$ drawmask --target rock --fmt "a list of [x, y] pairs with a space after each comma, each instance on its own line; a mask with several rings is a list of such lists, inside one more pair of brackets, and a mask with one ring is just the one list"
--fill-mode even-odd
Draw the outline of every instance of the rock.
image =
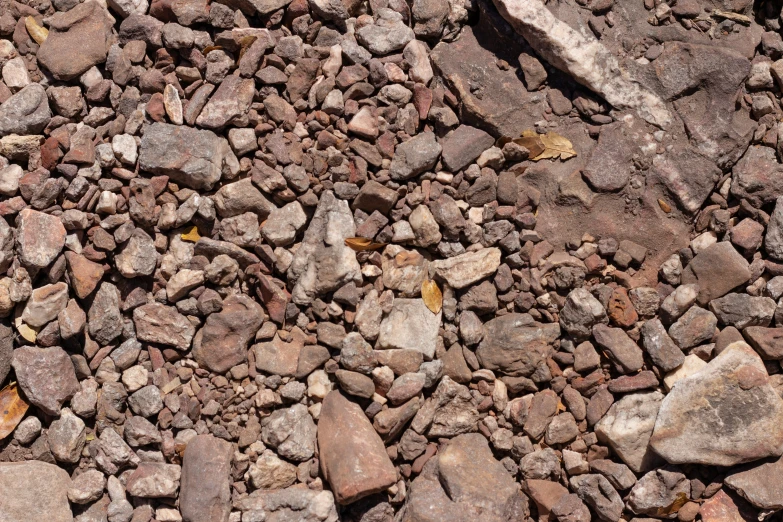
[[643, 358], [643, 353], [639, 347], [634, 343], [622, 329], [616, 328], [611, 328], [602, 324], [598, 324], [593, 327], [593, 335], [598, 345], [605, 349], [608, 356], [614, 364], [616, 371], [623, 374], [633, 373], [641, 369], [644, 363]]
[[669, 335], [674, 342], [682, 349], [689, 349], [713, 338], [717, 325], [717, 319], [713, 313], [699, 307], [692, 307], [669, 328]]
[[396, 482], [396, 472], [387, 454], [382, 441], [359, 406], [349, 401], [337, 391], [333, 391], [324, 398], [319, 418], [318, 437], [321, 470], [340, 504], [348, 504], [367, 496], [384, 490]]
[[731, 293], [710, 302], [710, 309], [723, 325], [732, 326], [740, 330], [750, 327], [760, 326], [764, 327], [769, 326], [775, 313], [776, 305], [775, 301], [768, 297], [755, 297], [742, 293]]
[[255, 488], [270, 489], [278, 489], [287, 487], [296, 482], [297, 474], [297, 467], [292, 464], [278, 458], [274, 451], [270, 450], [266, 450], [248, 470], [248, 476]]
[[269, 490], [258, 490], [237, 502], [239, 510], [243, 512], [243, 517], [252, 520], [295, 520], [299, 522], [338, 522], [338, 517], [333, 495], [331, 491], [316, 491], [299, 487], [293, 487], [285, 489]]
[[29, 135], [40, 134], [50, 121], [52, 116], [45, 90], [41, 85], [33, 83], [27, 86], [6, 100], [0, 106], [0, 136], [5, 136], [10, 134]]
[[190, 291], [200, 286], [204, 283], [204, 272], [200, 270], [195, 270], [183, 269], [178, 272], [168, 279], [166, 286], [166, 294], [169, 302], [175, 303], [188, 295]]
[[597, 324], [608, 324], [608, 317], [604, 308], [601, 304], [590, 292], [583, 288], [575, 288], [568, 295], [560, 314], [560, 326], [571, 336], [578, 340], [583, 340], [589, 338], [592, 332], [592, 328]]
[[491, 135], [477, 128], [466, 125], [460, 125], [442, 141], [443, 153], [443, 163], [446, 168], [453, 172], [457, 172], [463, 169], [476, 160], [484, 151], [488, 149], [494, 144], [494, 140]]
[[473, 402], [469, 389], [465, 386], [459, 384], [444, 375], [430, 400], [418, 413], [412, 424], [413, 429], [420, 433], [426, 433], [429, 438], [444, 437], [451, 437], [463, 433], [475, 431], [479, 416], [478, 412]]
[[609, 49], [587, 34], [576, 31], [549, 11], [541, 0], [522, 4], [508, 0], [496, 0], [495, 4], [503, 18], [528, 41], [537, 53], [557, 68], [569, 74], [577, 81], [600, 95], [613, 106], [622, 109], [633, 109], [648, 123], [665, 128], [671, 123], [672, 117], [663, 100], [630, 75], [621, 73], [618, 59]]
[[285, 342], [276, 334], [271, 342], [259, 343], [253, 347], [255, 355], [256, 365], [257, 369], [274, 375], [287, 376], [292, 376], [297, 374], [300, 355], [303, 349], [304, 341], [304, 334], [297, 328], [293, 330], [290, 342]]
[[34, 290], [27, 302], [22, 313], [22, 320], [28, 325], [34, 327], [41, 327], [45, 325], [56, 318], [59, 313], [65, 308], [68, 302], [68, 285], [62, 282], [51, 285], [46, 285]]
[[313, 456], [316, 436], [316, 427], [306, 407], [302, 404], [296, 404], [290, 408], [276, 410], [268, 417], [263, 420], [261, 436], [264, 443], [275, 448], [282, 457], [299, 462], [305, 461]]
[[430, 265], [430, 276], [437, 276], [444, 280], [453, 288], [459, 290], [471, 285], [496, 272], [500, 264], [500, 250], [496, 248], [486, 248], [473, 252], [469, 252], [445, 259], [433, 261]]
[[255, 187], [250, 179], [247, 178], [236, 182], [223, 185], [216, 193], [214, 199], [216, 209], [219, 215], [223, 218], [235, 217], [245, 213], [254, 213], [264, 220], [276, 207], [266, 199], [260, 191]]
[[94, 66], [105, 62], [113, 40], [112, 29], [113, 21], [104, 6], [96, 2], [85, 2], [68, 11], [55, 13], [49, 21], [49, 34], [37, 53], [38, 60], [57, 80], [66, 81], [74, 79]]
[[569, 481], [572, 490], [587, 504], [594, 510], [601, 520], [608, 522], [614, 522], [619, 519], [624, 507], [623, 501], [615, 489], [603, 475], [593, 474], [587, 474], [571, 477]]
[[525, 314], [508, 314], [491, 320], [484, 325], [484, 337], [476, 351], [476, 355], [482, 367], [495, 371], [501, 371], [506, 374], [516, 376], [530, 376], [540, 367], [553, 352], [552, 344], [560, 335], [560, 327], [557, 323], [535, 324]]
[[6, 378], [10, 372], [13, 355], [14, 334], [12, 329], [5, 324], [0, 323], [0, 383], [4, 383]]
[[104, 274], [103, 266], [92, 261], [81, 255], [68, 251], [64, 255], [67, 263], [67, 267], [70, 285], [76, 295], [80, 299], [84, 299], [90, 295], [98, 285]]
[[265, 240], [275, 246], [287, 246], [294, 242], [296, 237], [300, 231], [307, 223], [307, 216], [298, 201], [294, 201], [278, 209], [274, 209], [264, 223], [261, 229], [261, 233]]
[[438, 244], [442, 238], [438, 225], [429, 209], [424, 205], [419, 205], [410, 215], [408, 219], [414, 235], [414, 239], [413, 244], [424, 248]]
[[157, 265], [157, 254], [154, 242], [150, 236], [143, 230], [137, 228], [126, 244], [122, 249], [115, 257], [115, 263], [118, 270], [124, 277], [131, 278], [151, 275], [154, 271]]
[[776, 204], [769, 221], [764, 239], [764, 246], [766, 251], [771, 258], [778, 261], [783, 260], [783, 198], [779, 197], [776, 201]]
[[152, 342], [167, 345], [182, 350], [189, 348], [196, 330], [187, 318], [177, 312], [175, 308], [156, 303], [150, 303], [134, 309], [133, 318], [138, 338], [143, 341]]
[[659, 319], [655, 318], [645, 322], [641, 329], [642, 340], [644, 348], [656, 366], [665, 372], [673, 371], [683, 363], [685, 356], [677, 345], [672, 341]]
[[411, 484], [405, 521], [422, 521], [449, 520], [461, 522], [480, 519], [489, 522], [501, 522], [524, 519], [528, 513], [527, 500], [501, 463], [495, 459], [485, 438], [479, 434], [465, 434], [454, 438], [432, 461], [432, 465], [425, 465], [424, 470]]
[[70, 487], [67, 493], [68, 499], [75, 504], [89, 504], [101, 498], [106, 486], [106, 478], [100, 471], [93, 469], [85, 471], [74, 478]]
[[41, 348], [29, 346], [25, 346], [14, 349], [12, 364], [20, 387], [29, 402], [41, 409], [46, 414], [55, 416], [59, 415], [63, 403], [73, 397], [80, 389], [73, 365], [67, 353], [61, 347]]
[[608, 192], [619, 191], [627, 184], [630, 177], [633, 157], [635, 152], [634, 141], [631, 135], [633, 131], [627, 124], [619, 123], [603, 126], [599, 138], [598, 143], [582, 172], [583, 175], [594, 189], [599, 192]]
[[427, 360], [432, 359], [435, 353], [438, 331], [441, 321], [442, 311], [435, 315], [429, 310], [421, 299], [407, 299], [399, 298], [394, 300], [392, 310], [381, 322], [378, 340], [378, 347], [384, 349], [411, 349], [422, 353]]
[[748, 342], [764, 360], [778, 360], [783, 359], [783, 329], [779, 328], [769, 328], [758, 326], [751, 326], [744, 329], [743, 333]]
[[155, 123], [147, 127], [141, 141], [139, 157], [139, 165], [141, 169], [159, 175], [167, 175], [173, 180], [193, 189], [210, 190], [225, 172], [232, 175], [238, 172], [239, 166], [227, 140], [219, 137], [210, 131], [194, 129], [186, 126], [171, 125], [163, 123]]
[[648, 473], [641, 478], [632, 489], [628, 498], [628, 505], [633, 513], [655, 516], [668, 515], [672, 506], [690, 498], [691, 490], [690, 481], [681, 473], [664, 470], [655, 470]]
[[783, 188], [778, 173], [783, 172], [783, 167], [777, 162], [775, 149], [763, 146], [757, 147], [748, 147], [744, 155], [732, 169], [732, 175], [731, 194], [740, 200], [746, 199], [756, 208], [776, 201]]
[[422, 283], [428, 278], [428, 262], [417, 250], [406, 250], [396, 246], [389, 246], [384, 250], [382, 259], [383, 283], [385, 287], [399, 291], [403, 297], [414, 297], [420, 295]]
[[586, 505], [579, 499], [578, 495], [573, 494], [564, 495], [552, 508], [551, 511], [557, 518], [558, 522], [587, 522], [591, 520], [591, 515]]
[[529, 497], [535, 502], [538, 511], [539, 517], [549, 517], [553, 507], [559, 502], [562, 497], [568, 495], [568, 489], [556, 482], [532, 479], [525, 481], [525, 490]]
[[159, 388], [153, 385], [148, 385], [141, 388], [128, 397], [128, 404], [133, 412], [143, 417], [151, 417], [159, 412], [164, 407], [162, 399], [162, 394]]
[[19, 214], [17, 221], [16, 246], [21, 261], [24, 265], [36, 268], [43, 268], [49, 265], [60, 253], [65, 243], [66, 231], [61, 221], [57, 217], [30, 209], [24, 209]]
[[230, 75], [223, 80], [208, 102], [204, 107], [196, 120], [196, 125], [209, 129], [219, 129], [246, 114], [252, 102], [255, 91], [253, 79], [243, 79], [235, 75]]
[[156, 462], [142, 462], [136, 469], [127, 479], [126, 489], [129, 495], [142, 498], [175, 498], [180, 485], [181, 469], [179, 465]]
[[669, 390], [673, 387], [675, 383], [692, 375], [698, 372], [708, 364], [705, 361], [695, 354], [690, 354], [685, 357], [683, 364], [676, 369], [667, 374], [664, 378], [664, 384], [667, 390]]
[[376, 12], [377, 17], [373, 24], [367, 24], [357, 29], [356, 36], [358, 42], [376, 55], [385, 55], [397, 50], [403, 49], [407, 43], [414, 39], [414, 32], [403, 21], [402, 15], [390, 9], [382, 8]]
[[751, 276], [748, 263], [734, 248], [729, 242], [718, 242], [707, 248], [694, 257], [682, 272], [682, 284], [698, 284], [699, 292], [697, 300], [699, 304], [704, 305], [716, 298], [721, 297], [737, 287], [749, 281]]
[[[650, 442], [653, 449], [670, 463], [696, 463], [706, 465], [729, 466], [772, 456], [780, 456], [783, 451], [783, 399], [772, 390], [767, 373], [759, 356], [745, 343], [737, 342], [730, 345], [699, 372], [679, 381], [663, 400]], [[765, 433], [761, 440], [751, 434]]]
[[783, 471], [783, 459], [779, 459], [773, 462], [769, 462], [743, 470], [739, 470], [728, 475], [725, 479], [724, 483], [736, 491], [753, 505], [763, 510], [778, 510], [783, 509], [783, 486], [778, 480], [771, 480], [772, 477], [778, 477]]
[[49, 427], [48, 436], [49, 445], [52, 453], [57, 461], [72, 464], [77, 463], [81, 457], [82, 450], [84, 446], [86, 434], [85, 423], [68, 409], [61, 410], [59, 419], [55, 420]]
[[294, 304], [309, 304], [315, 297], [334, 290], [350, 282], [360, 284], [362, 280], [360, 268], [355, 252], [344, 244], [344, 240], [355, 235], [355, 224], [347, 202], [336, 199], [331, 191], [325, 191], [322, 195], [310, 224], [305, 233], [303, 241], [296, 253], [287, 272], [289, 279], [296, 282], [291, 294]]
[[351, 395], [368, 399], [374, 395], [375, 391], [375, 384], [371, 378], [356, 372], [341, 370], [337, 370], [335, 376], [342, 390]]
[[88, 326], [89, 332], [93, 339], [102, 345], [108, 344], [116, 338], [122, 333], [122, 316], [119, 306], [119, 291], [116, 286], [104, 280], [95, 296], [88, 312]]
[[263, 308], [249, 297], [239, 295], [229, 297], [223, 301], [223, 309], [218, 313], [214, 313], [208, 316], [203, 328], [198, 332], [193, 340], [193, 357], [201, 366], [217, 373], [224, 373], [233, 367], [247, 360], [247, 346], [249, 342], [255, 335], [263, 321]]
[[400, 181], [409, 179], [433, 168], [441, 154], [441, 146], [436, 139], [434, 133], [430, 132], [424, 132], [397, 146], [389, 171], [390, 177], [394, 180]]
[[639, 473], [650, 469], [658, 463], [659, 459], [649, 446], [649, 441], [652, 434], [659, 408], [664, 397], [660, 392], [654, 391], [643, 393], [636, 393], [627, 395], [612, 405], [607, 413], [595, 426], [595, 433], [601, 441], [609, 445], [618, 456], [634, 471]]
[[230, 443], [210, 435], [198, 435], [189, 441], [183, 455], [179, 501], [179, 507], [184, 522], [228, 522], [231, 509], [230, 480], [231, 463], [233, 450]]
[[[31, 520], [47, 520], [53, 522], [73, 522], [73, 516], [68, 501], [67, 493], [71, 485], [70, 477], [66, 471], [52, 464], [36, 460], [21, 462], [0, 462], [0, 488], [3, 492], [3, 500], [0, 504], [0, 520], [7, 522], [27, 522]], [[41, 494], [41, 485], [46, 485], [46, 494]]]
[[636, 477], [628, 466], [605, 459], [600, 459], [590, 462], [590, 471], [599, 473], [605, 476], [614, 487], [619, 491], [627, 490], [633, 486], [636, 481]]

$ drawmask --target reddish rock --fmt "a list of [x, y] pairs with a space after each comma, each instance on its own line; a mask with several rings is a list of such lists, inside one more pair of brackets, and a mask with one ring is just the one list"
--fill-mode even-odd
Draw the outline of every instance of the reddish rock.
[[622, 287], [618, 287], [613, 292], [610, 298], [608, 306], [609, 317], [612, 322], [618, 326], [627, 328], [633, 326], [638, 320], [638, 315], [629, 297], [626, 289]]
[[233, 451], [230, 443], [210, 435], [198, 435], [188, 443], [183, 456], [179, 504], [184, 522], [228, 522], [231, 509], [230, 479], [231, 463]]
[[102, 265], [89, 260], [82, 255], [68, 251], [65, 254], [70, 285], [79, 299], [84, 299], [92, 293], [100, 282], [104, 272]]
[[19, 214], [17, 221], [17, 249], [23, 264], [37, 268], [43, 268], [49, 265], [60, 253], [65, 243], [66, 231], [60, 219], [54, 216], [30, 209], [24, 209]]
[[193, 342], [193, 356], [200, 365], [216, 373], [224, 373], [234, 366], [247, 361], [247, 344], [254, 336], [263, 321], [263, 311], [260, 305], [248, 297], [239, 295], [230, 297], [223, 301], [223, 307], [221, 313], [214, 313], [208, 316], [204, 326], [196, 335]]

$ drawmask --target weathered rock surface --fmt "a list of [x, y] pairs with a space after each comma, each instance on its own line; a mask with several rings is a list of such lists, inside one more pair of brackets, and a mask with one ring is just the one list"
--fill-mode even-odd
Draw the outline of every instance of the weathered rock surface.
[[[31, 520], [50, 520], [54, 522], [73, 522], [73, 516], [68, 501], [67, 492], [71, 485], [71, 480], [66, 471], [52, 464], [38, 461], [0, 463], [0, 488], [3, 492], [3, 499], [0, 503], [0, 519], [9, 522], [25, 522]], [[41, 494], [41, 486], [46, 485], [46, 495]]]

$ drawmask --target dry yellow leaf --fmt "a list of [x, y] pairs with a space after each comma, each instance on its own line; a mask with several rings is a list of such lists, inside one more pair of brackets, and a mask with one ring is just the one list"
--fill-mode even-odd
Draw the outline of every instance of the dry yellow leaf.
[[26, 324], [21, 322], [17, 325], [17, 329], [20, 335], [26, 340], [31, 343], [35, 343], [37, 336], [37, 331]]
[[419, 264], [422, 259], [422, 255], [415, 251], [402, 251], [395, 256], [395, 267], [402, 268], [408, 266], [414, 266]]
[[531, 159], [538, 161], [544, 159], [557, 159], [566, 160], [576, 156], [577, 154], [570, 141], [566, 138], [554, 132], [550, 132], [539, 136], [544, 146], [544, 151]]
[[671, 207], [668, 203], [661, 199], [657, 199], [658, 203], [661, 209], [666, 213], [670, 213], [671, 211]]
[[669, 506], [665, 508], [659, 508], [654, 515], [657, 516], [666, 516], [676, 512], [685, 504], [688, 502], [688, 497], [685, 493], [681, 492], [676, 495], [674, 502]]
[[354, 237], [345, 239], [345, 245], [349, 247], [355, 251], [377, 250], [387, 245], [384, 243], [380, 243], [374, 242], [370, 239], [358, 237]]
[[10, 384], [0, 391], [0, 441], [13, 432], [16, 427], [21, 421], [29, 406], [25, 400], [21, 398], [18, 392], [17, 384], [15, 382]]
[[422, 283], [421, 292], [423, 301], [429, 310], [436, 314], [440, 312], [442, 307], [443, 297], [441, 291], [435, 281], [430, 280], [426, 280]]
[[523, 131], [521, 137], [513, 140], [512, 141], [517, 144], [528, 149], [530, 158], [534, 158], [543, 153], [546, 148], [541, 138], [541, 136], [534, 131], [526, 130], [528, 131]]
[[564, 412], [566, 411], [566, 407], [562, 402], [558, 400], [557, 409], [558, 412]]
[[36, 41], [39, 45], [43, 43], [48, 37], [48, 30], [37, 23], [33, 17], [27, 16], [25, 20], [25, 26], [28, 32], [32, 39]]
[[202, 54], [205, 56], [210, 52], [214, 50], [222, 50], [223, 48], [222, 46], [212, 45], [208, 46], [207, 46], [202, 50]]
[[192, 226], [185, 232], [181, 234], [181, 239], [184, 241], [197, 242], [201, 237], [196, 226]]

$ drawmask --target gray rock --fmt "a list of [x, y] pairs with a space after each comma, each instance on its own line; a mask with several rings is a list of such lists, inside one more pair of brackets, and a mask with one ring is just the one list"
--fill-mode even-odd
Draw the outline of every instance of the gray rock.
[[500, 265], [501, 251], [497, 248], [487, 248], [476, 251], [469, 252], [445, 259], [430, 262], [430, 276], [437, 276], [445, 281], [454, 289], [462, 289], [495, 273]]
[[590, 292], [585, 289], [580, 287], [573, 290], [569, 293], [560, 314], [560, 325], [566, 333], [578, 340], [584, 340], [589, 338], [592, 332], [592, 328], [597, 324], [608, 324], [608, 318], [606, 311], [602, 305]]
[[71, 486], [67, 491], [68, 500], [76, 504], [89, 504], [100, 499], [103, 495], [106, 484], [106, 478], [100, 471], [93, 469], [89, 469], [80, 474], [73, 479]]
[[695, 306], [691, 308], [669, 328], [669, 335], [674, 342], [682, 349], [686, 350], [707, 341], [711, 340], [715, 334], [717, 323], [717, 319], [713, 313], [702, 308]]
[[636, 477], [629, 467], [624, 464], [619, 463], [606, 459], [598, 459], [590, 462], [590, 472], [599, 473], [605, 476], [618, 491], [626, 490], [632, 487], [636, 481]]
[[35, 328], [41, 327], [53, 320], [57, 318], [58, 314], [64, 309], [68, 303], [68, 284], [61, 282], [54, 284], [44, 286], [34, 290], [27, 302], [22, 313], [22, 320], [28, 325]]
[[81, 457], [81, 453], [85, 442], [86, 432], [85, 423], [68, 409], [61, 410], [60, 418], [54, 421], [50, 426], [48, 432], [48, 440], [51, 451], [57, 461], [72, 464], [78, 462]]
[[424, 132], [397, 146], [389, 171], [390, 177], [395, 180], [406, 180], [418, 175], [434, 167], [441, 153], [441, 146], [437, 141], [433, 132]]
[[783, 261], [783, 196], [779, 196], [776, 201], [775, 207], [770, 217], [769, 222], [764, 240], [764, 246], [767, 253], [772, 259], [779, 261]]
[[17, 218], [16, 245], [21, 262], [26, 266], [37, 268], [43, 268], [49, 265], [60, 253], [65, 243], [66, 231], [60, 219], [52, 215], [26, 208], [20, 212]]
[[224, 171], [234, 174], [239, 170], [238, 162], [226, 140], [207, 130], [198, 130], [190, 127], [173, 125], [162, 123], [154, 123], [146, 129], [140, 145], [139, 164], [141, 169], [159, 175], [168, 175], [175, 181], [191, 188], [209, 190], [220, 180]]
[[254, 521], [273, 520], [294, 520], [298, 522], [338, 522], [338, 517], [333, 494], [329, 491], [316, 491], [305, 488], [291, 487], [291, 488], [272, 490], [256, 490], [248, 496], [237, 501], [238, 508], [243, 514], [243, 518]]
[[569, 481], [572, 490], [587, 504], [593, 509], [600, 519], [609, 522], [616, 522], [619, 518], [624, 508], [624, 504], [621, 498], [615, 489], [603, 475], [593, 474], [586, 474], [571, 477]]
[[553, 352], [552, 344], [560, 335], [560, 327], [557, 323], [538, 324], [531, 321], [529, 316], [522, 314], [508, 314], [491, 320], [484, 325], [484, 336], [476, 351], [476, 355], [482, 367], [488, 369], [515, 376], [530, 376], [540, 367]]
[[666, 514], [673, 504], [689, 499], [691, 491], [690, 481], [681, 473], [664, 470], [655, 470], [648, 473], [639, 480], [630, 492], [628, 499], [628, 506], [634, 513], [655, 516]]
[[108, 344], [122, 333], [122, 315], [119, 308], [119, 291], [116, 286], [108, 282], [104, 281], [99, 288], [93, 300], [93, 302], [88, 312], [88, 329], [90, 334], [93, 339], [102, 345]]
[[301, 304], [308, 304], [319, 295], [333, 291], [350, 282], [360, 284], [362, 280], [361, 271], [354, 251], [344, 244], [344, 240], [355, 236], [356, 228], [347, 201], [337, 200], [331, 191], [326, 191], [322, 194], [317, 208], [299, 248], [296, 252], [287, 272], [290, 281], [295, 282], [291, 295], [294, 303]]
[[[7, 522], [28, 522], [32, 520], [46, 520], [52, 522], [73, 522], [73, 517], [67, 495], [72, 482], [66, 471], [54, 465], [40, 461], [31, 461], [11, 463], [7, 462], [0, 463], [0, 489], [3, 493], [3, 499], [0, 503], [0, 520]], [[45, 485], [45, 494], [41, 493]]]
[[302, 404], [297, 404], [286, 409], [275, 410], [271, 415], [263, 420], [261, 436], [264, 443], [276, 449], [279, 454], [285, 458], [299, 462], [306, 461], [312, 457], [315, 449], [316, 427], [306, 407]]
[[602, 324], [598, 324], [593, 327], [593, 335], [597, 344], [606, 350], [606, 352], [614, 364], [616, 371], [623, 374], [633, 373], [641, 369], [644, 363], [642, 350], [636, 344], [622, 329], [616, 328], [611, 328]]
[[157, 263], [157, 253], [153, 239], [147, 233], [138, 227], [122, 249], [115, 257], [115, 264], [119, 272], [126, 278], [131, 278], [151, 275], [155, 270]]
[[645, 322], [640, 331], [644, 348], [652, 360], [654, 364], [664, 372], [669, 372], [680, 366], [684, 361], [685, 357], [681, 350], [672, 340], [669, 336], [664, 327], [658, 318], [654, 318]]
[[0, 106], [0, 136], [5, 136], [9, 134], [30, 135], [36, 135], [41, 133], [51, 119], [51, 113], [46, 93], [44, 87], [36, 83], [31, 83], [9, 98]]
[[407, 43], [414, 39], [414, 31], [404, 22], [401, 13], [386, 8], [382, 8], [377, 11], [377, 18], [374, 23], [362, 26], [356, 32], [356, 37], [359, 43], [376, 55], [385, 55], [397, 50], [403, 49]]
[[732, 326], [740, 330], [750, 327], [760, 326], [765, 327], [770, 325], [777, 305], [774, 300], [768, 297], [756, 297], [741, 293], [730, 293], [720, 298], [712, 300], [709, 307], [723, 325]]
[[307, 222], [307, 216], [298, 201], [294, 201], [278, 209], [272, 211], [260, 230], [265, 240], [275, 246], [286, 246], [294, 242], [297, 235]]
[[159, 303], [149, 303], [133, 309], [133, 319], [138, 339], [143, 341], [166, 345], [182, 350], [188, 349], [195, 334], [195, 327], [186, 317], [178, 313], [176, 308], [163, 305]]
[[13, 330], [7, 325], [0, 323], [0, 384], [3, 384], [10, 371], [13, 357], [13, 343], [14, 337]]
[[649, 446], [649, 441], [652, 434], [659, 408], [664, 396], [659, 391], [629, 394], [625, 396], [610, 407], [607, 413], [594, 427], [595, 432], [601, 442], [608, 444], [619, 457], [635, 472], [642, 472], [650, 469], [658, 463], [659, 459]]
[[255, 488], [270, 489], [278, 489], [285, 488], [296, 482], [297, 474], [297, 467], [290, 463], [279, 458], [273, 450], [266, 450], [248, 469], [247, 476]]
[[463, 433], [475, 431], [479, 419], [479, 415], [468, 388], [451, 380], [448, 376], [444, 376], [429, 401], [417, 414], [413, 421], [412, 426], [419, 433], [426, 433], [429, 438], [450, 437]]
[[753, 505], [764, 510], [778, 510], [783, 509], [783, 484], [774, 478], [781, 476], [783, 472], [783, 458], [772, 462], [765, 463], [745, 469], [735, 471], [726, 477], [724, 483], [736, 491]]
[[381, 322], [378, 340], [378, 347], [382, 349], [411, 349], [422, 353], [427, 360], [431, 360], [434, 356], [436, 350], [438, 331], [440, 327], [442, 312], [435, 314], [430, 311], [421, 299], [409, 299], [399, 298], [394, 300], [391, 311]]
[[19, 385], [29, 402], [42, 410], [46, 414], [55, 416], [59, 415], [63, 403], [73, 397], [80, 389], [73, 365], [67, 353], [60, 347], [43, 348], [24, 346], [14, 350], [12, 363]]
[[698, 284], [699, 289], [698, 304], [705, 305], [713, 299], [723, 296], [735, 288], [749, 281], [751, 277], [748, 262], [735, 249], [728, 241], [716, 243], [697, 254], [683, 270], [682, 279], [682, 284]]
[[156, 462], [143, 462], [136, 469], [127, 479], [126, 489], [129, 495], [142, 498], [175, 498], [180, 485], [181, 469], [179, 465]]
[[484, 151], [493, 146], [494, 140], [491, 135], [477, 128], [466, 125], [461, 125], [442, 140], [443, 154], [443, 163], [446, 168], [452, 172], [457, 172], [464, 169], [479, 157]]
[[[772, 456], [780, 456], [783, 452], [783, 401], [770, 385], [768, 375], [762, 361], [752, 348], [743, 342], [735, 342], [729, 346], [700, 371], [677, 382], [662, 402], [650, 443], [653, 449], [670, 463], [696, 463], [706, 465], [729, 466]], [[760, 432], [765, 436], [758, 438]]]
[[147, 385], [138, 390], [128, 397], [128, 404], [132, 411], [138, 415], [145, 417], [150, 417], [156, 414], [163, 409], [163, 402], [160, 389], [156, 386], [152, 385]]

